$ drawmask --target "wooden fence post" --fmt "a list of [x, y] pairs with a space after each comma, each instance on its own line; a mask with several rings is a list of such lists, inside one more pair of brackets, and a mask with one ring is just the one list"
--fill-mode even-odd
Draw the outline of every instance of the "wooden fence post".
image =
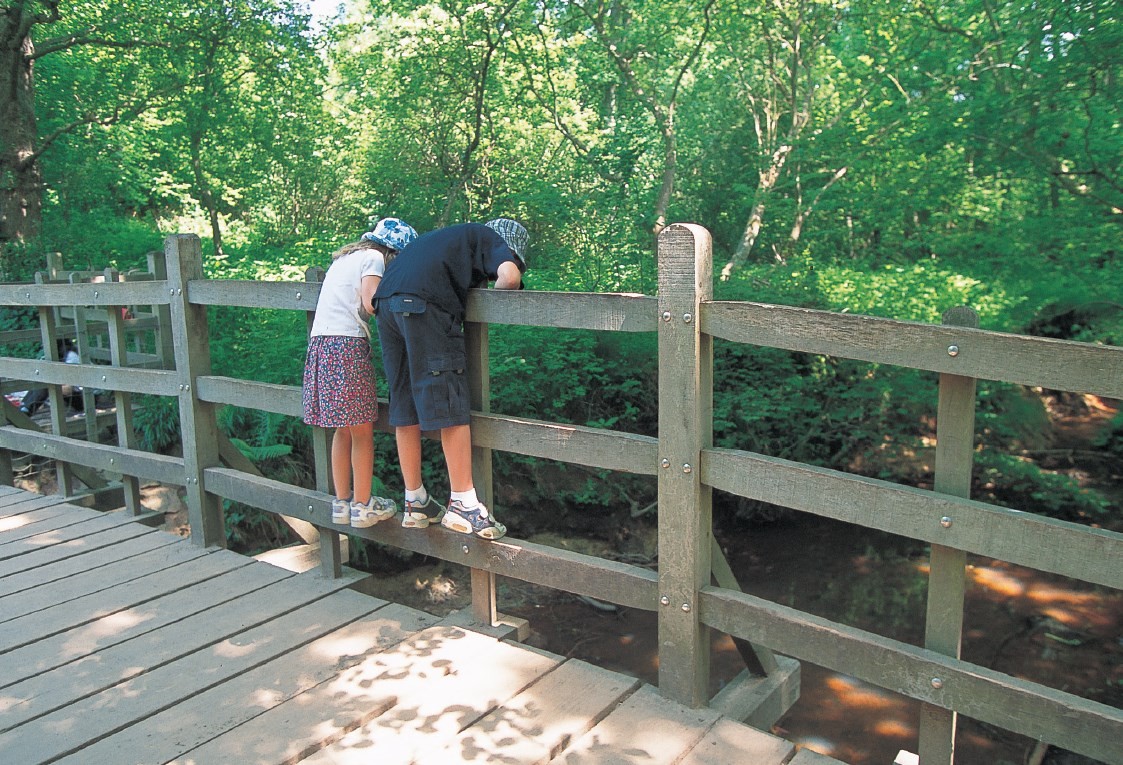
[[[161, 304], [152, 307], [157, 317], [157, 325], [154, 335], [154, 352], [160, 358], [160, 369], [173, 369], [175, 356], [171, 328], [171, 319], [170, 306]], [[155, 281], [167, 281], [168, 277], [167, 257], [165, 252], [153, 251], [147, 254], [148, 269]]]
[[[318, 492], [333, 493], [330, 459], [330, 433], [329, 429], [313, 426], [311, 430], [314, 460], [315, 487]], [[342, 574], [343, 556], [340, 535], [337, 531], [324, 528], [318, 528], [321, 573], [330, 578], [339, 578]], [[311, 283], [322, 283], [326, 273], [322, 267], [311, 267], [305, 270], [305, 281]], [[307, 331], [311, 332], [315, 316], [314, 306], [306, 315]]]
[[[485, 413], [490, 411], [489, 340], [488, 324], [465, 323], [466, 358], [471, 410]], [[475, 620], [490, 627], [498, 624], [495, 574], [491, 572], [473, 568], [471, 572], [472, 592], [472, 612]], [[494, 511], [492, 450], [488, 448], [472, 446], [473, 480], [478, 496]]]
[[[965, 498], [970, 496], [973, 461], [976, 382], [974, 378], [944, 373], [939, 376], [939, 393], [935, 463], [934, 491]], [[925, 648], [959, 659], [963, 628], [966, 573], [966, 555], [964, 551], [936, 544], [931, 544], [925, 642]], [[957, 712], [929, 704], [921, 704], [918, 743], [919, 761], [925, 765], [951, 765], [954, 761], [954, 749], [957, 721]], [[978, 316], [972, 308], [960, 307], [944, 312], [944, 325], [978, 328]], [[957, 521], [952, 516], [932, 520], [949, 529]], [[951, 345], [946, 352], [954, 357], [969, 351], [962, 346]], [[934, 676], [928, 681], [938, 688], [944, 680]]]
[[700, 303], [712, 298], [712, 254], [710, 233], [697, 225], [675, 224], [664, 229], [658, 237], [659, 385], [658, 537], [660, 606], [658, 611], [659, 687], [666, 696], [695, 708], [707, 705], [710, 657], [709, 630], [699, 621], [698, 590], [711, 582], [712, 491], [700, 481], [699, 461], [702, 447], [712, 444], [712, 338], [700, 332], [698, 317]]
[[203, 279], [201, 244], [196, 235], [172, 235], [165, 240], [171, 320], [174, 354], [179, 381], [179, 410], [185, 474], [185, 486], [192, 542], [198, 545], [225, 547], [226, 543], [222, 503], [218, 496], [205, 492], [204, 469], [219, 465], [218, 431], [214, 405], [197, 399], [195, 382], [198, 377], [210, 374], [210, 361], [207, 307], [189, 303], [188, 287], [189, 281]]
[[[124, 306], [108, 306], [106, 310], [111, 361], [115, 367], [128, 367], [128, 341], [125, 330]], [[135, 449], [137, 440], [133, 428], [133, 418], [131, 394], [117, 389], [114, 393], [118, 445], [127, 449]], [[122, 473], [121, 481], [123, 486], [125, 507], [130, 514], [138, 515], [145, 511], [141, 503], [138, 477]], [[106, 268], [105, 281], [110, 284], [118, 279], [115, 270]]]
[[[64, 361], [59, 356], [56, 342], [58, 338], [56, 322], [56, 309], [49, 307], [39, 306], [38, 310], [43, 354], [43, 359], [50, 361]], [[67, 405], [59, 385], [49, 385], [48, 390], [50, 405], [50, 420], [53, 434], [66, 435], [66, 425]], [[75, 477], [70, 465], [57, 459], [55, 463], [58, 495], [69, 498], [75, 494]], [[36, 272], [35, 281], [40, 284], [46, 281], [42, 272]], [[49, 265], [52, 259], [48, 257]]]

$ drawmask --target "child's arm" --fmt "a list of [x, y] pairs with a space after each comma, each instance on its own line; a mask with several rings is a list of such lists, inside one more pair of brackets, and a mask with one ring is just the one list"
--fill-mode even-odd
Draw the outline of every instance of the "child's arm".
[[371, 311], [371, 300], [381, 280], [381, 277], [372, 275], [362, 276], [360, 292], [360, 311], [363, 316], [369, 316]]
[[521, 288], [521, 273], [517, 265], [512, 261], [504, 261], [499, 267], [497, 271], [498, 275], [495, 284], [495, 289], [501, 289], [516, 290]]

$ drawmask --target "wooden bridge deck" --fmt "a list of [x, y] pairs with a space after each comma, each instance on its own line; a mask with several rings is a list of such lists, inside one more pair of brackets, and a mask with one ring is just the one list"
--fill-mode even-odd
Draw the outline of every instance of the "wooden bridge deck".
[[807, 765], [832, 761], [705, 709], [692, 711], [662, 697], [655, 689], [625, 675], [473, 632], [413, 609], [349, 590], [357, 575], [329, 581], [314, 572], [298, 574], [221, 549], [201, 549], [172, 534], [150, 528], [121, 513], [101, 513], [66, 503], [63, 499], [0, 486], [0, 763], [192, 763], [436, 763], [735, 763]]

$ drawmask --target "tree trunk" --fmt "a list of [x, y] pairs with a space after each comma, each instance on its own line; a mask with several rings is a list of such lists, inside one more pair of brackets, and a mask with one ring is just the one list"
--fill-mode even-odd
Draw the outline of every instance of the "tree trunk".
[[30, 23], [20, 8], [12, 8], [0, 17], [0, 65], [5, 76], [5, 83], [0, 89], [0, 176], [0, 243], [30, 241], [38, 238], [41, 228], [42, 196], [42, 176], [35, 152], [37, 129], [35, 112], [32, 54], [34, 49], [30, 34]]
[[721, 278], [724, 281], [729, 279], [734, 271], [743, 264], [752, 250], [762, 227], [765, 204], [779, 178], [787, 158], [793, 147], [789, 144], [780, 146], [774, 153], [768, 168], [759, 173], [759, 181], [748, 221], [734, 254], [722, 269]]
[[673, 194], [677, 165], [677, 145], [674, 121], [674, 104], [669, 107], [667, 119], [663, 127], [663, 136], [665, 156], [661, 187], [657, 197], [654, 210], [655, 218], [653, 233], [657, 238], [666, 225], [666, 215]]

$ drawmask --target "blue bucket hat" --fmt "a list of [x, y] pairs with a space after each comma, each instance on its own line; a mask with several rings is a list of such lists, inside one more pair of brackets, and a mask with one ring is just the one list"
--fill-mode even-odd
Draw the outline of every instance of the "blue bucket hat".
[[516, 221], [506, 218], [497, 218], [486, 222], [486, 226], [496, 231], [505, 241], [525, 267], [526, 263], [526, 252], [529, 242], [529, 235], [527, 229]]
[[380, 220], [372, 231], [363, 234], [361, 239], [382, 244], [396, 251], [400, 251], [418, 237], [417, 231], [399, 218], [388, 217]]

